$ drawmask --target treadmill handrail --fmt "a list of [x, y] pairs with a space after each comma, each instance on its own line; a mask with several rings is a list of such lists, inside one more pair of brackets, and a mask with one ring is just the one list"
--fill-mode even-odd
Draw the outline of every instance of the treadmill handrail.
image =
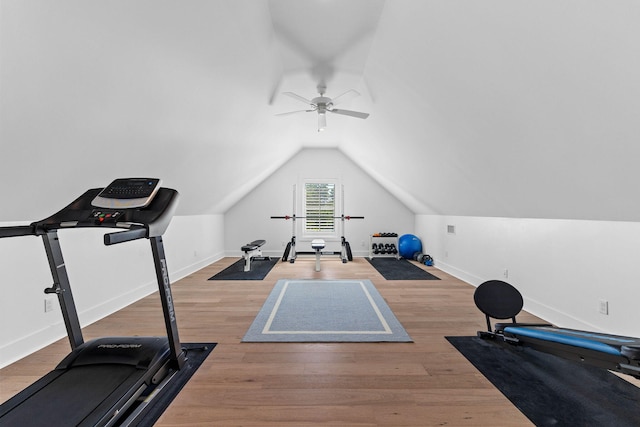
[[23, 225], [21, 226], [12, 226], [0, 227], [0, 238], [9, 237], [15, 237], [35, 235], [34, 227], [31, 225]]
[[138, 227], [125, 231], [120, 231], [116, 232], [108, 233], [104, 235], [104, 245], [111, 245], [134, 240], [147, 237], [149, 231], [144, 227]]

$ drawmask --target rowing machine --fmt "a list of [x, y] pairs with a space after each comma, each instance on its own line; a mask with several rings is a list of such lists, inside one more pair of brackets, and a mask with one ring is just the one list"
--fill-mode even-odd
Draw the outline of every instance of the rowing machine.
[[[640, 379], [640, 338], [629, 337], [563, 328], [559, 328], [549, 324], [520, 323], [516, 322], [516, 315], [520, 313], [523, 306], [523, 300], [519, 291], [508, 283], [498, 280], [491, 280], [481, 284], [475, 291], [474, 300], [477, 307], [486, 315], [487, 331], [478, 331], [478, 337], [485, 339], [496, 340], [514, 345], [523, 345], [573, 361], [623, 373]], [[512, 323], [496, 323], [492, 330], [490, 318], [499, 319], [511, 319]]]

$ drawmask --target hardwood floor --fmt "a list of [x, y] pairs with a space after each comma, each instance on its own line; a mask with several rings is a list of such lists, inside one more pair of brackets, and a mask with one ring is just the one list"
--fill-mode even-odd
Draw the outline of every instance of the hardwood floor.
[[[533, 425], [461, 355], [446, 341], [445, 336], [472, 335], [485, 327], [483, 317], [472, 302], [473, 287], [432, 267], [421, 266], [442, 279], [438, 281], [386, 281], [362, 257], [344, 265], [336, 258], [322, 257], [322, 272], [314, 272], [314, 258], [300, 258], [293, 264], [279, 262], [263, 281], [210, 281], [206, 280], [238, 259], [225, 258], [173, 284], [173, 294], [182, 342], [218, 342], [215, 349], [159, 420], [157, 426], [491, 426], [528, 426]], [[240, 343], [241, 339], [277, 280], [283, 278], [370, 279], [413, 339], [413, 343]], [[86, 339], [107, 335], [144, 335], [163, 334], [164, 330], [157, 293], [153, 294], [84, 329]], [[47, 372], [69, 352], [66, 338], [0, 371], [0, 400], [5, 400]], [[536, 317], [523, 313], [518, 320], [537, 321]]]

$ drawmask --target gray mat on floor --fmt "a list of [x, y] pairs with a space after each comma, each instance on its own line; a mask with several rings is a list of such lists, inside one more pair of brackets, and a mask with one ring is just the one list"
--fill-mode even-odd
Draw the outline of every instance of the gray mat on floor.
[[370, 280], [303, 280], [283, 279], [278, 281], [243, 339], [243, 342], [411, 342], [411, 339]]

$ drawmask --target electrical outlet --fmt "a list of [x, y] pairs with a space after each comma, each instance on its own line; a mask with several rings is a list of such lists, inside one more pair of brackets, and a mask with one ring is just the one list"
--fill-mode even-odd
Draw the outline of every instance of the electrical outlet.
[[50, 312], [54, 310], [55, 304], [54, 306], [55, 299], [51, 297], [46, 297], [44, 301], [44, 309], [45, 313]]
[[600, 300], [599, 303], [599, 313], [604, 314], [602, 315], [607, 315], [609, 314], [608, 301], [606, 300]]
[[504, 278], [508, 278], [509, 276], [509, 272], [507, 268], [506, 267], [503, 271], [503, 276]]

